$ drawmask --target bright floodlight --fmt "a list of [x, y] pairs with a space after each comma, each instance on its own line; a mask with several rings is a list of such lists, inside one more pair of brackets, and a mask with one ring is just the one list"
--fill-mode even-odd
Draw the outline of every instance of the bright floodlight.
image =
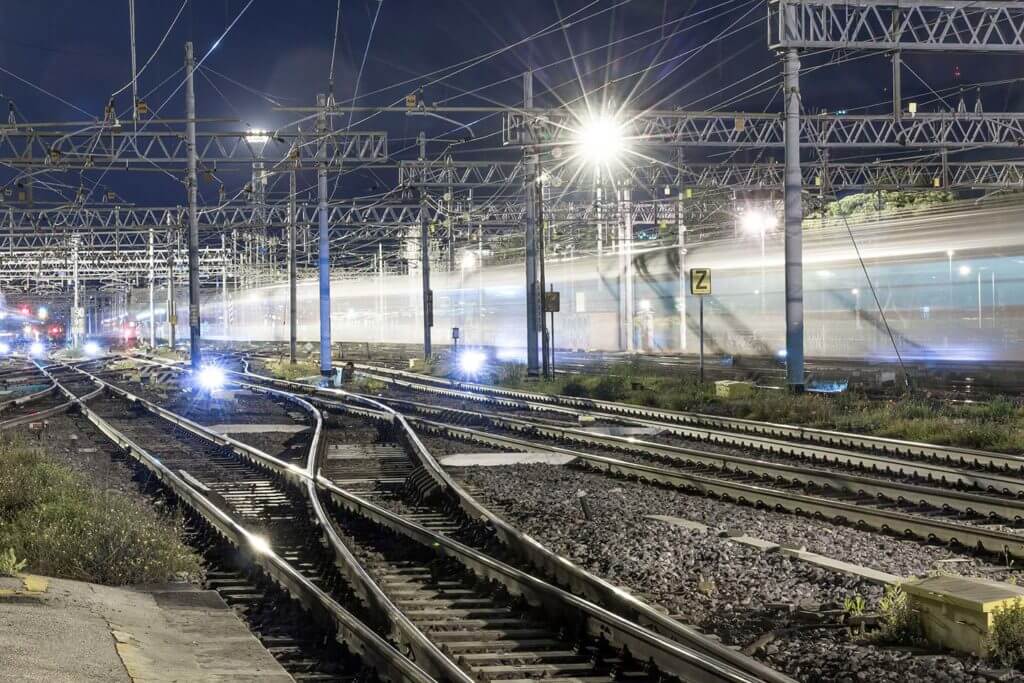
[[600, 115], [585, 123], [579, 132], [578, 139], [581, 156], [593, 165], [605, 165], [617, 159], [625, 148], [625, 138], [622, 125], [611, 117], [607, 115]]
[[245, 139], [251, 144], [262, 145], [269, 141], [269, 136], [267, 131], [259, 130], [252, 130], [245, 135]]
[[89, 341], [84, 344], [83, 350], [86, 354], [92, 356], [99, 355], [100, 351], [100, 347], [98, 343], [94, 341]]
[[745, 233], [756, 235], [764, 234], [775, 229], [778, 224], [778, 220], [775, 216], [761, 211], [754, 210], [745, 212], [741, 218], [741, 226]]
[[223, 370], [216, 366], [208, 365], [201, 368], [199, 372], [198, 379], [199, 385], [204, 389], [211, 391], [218, 390], [222, 388], [225, 382], [225, 376]]
[[42, 343], [38, 341], [34, 341], [30, 346], [29, 351], [32, 356], [41, 356], [45, 353], [45, 349]]
[[466, 375], [477, 375], [483, 367], [486, 360], [486, 355], [480, 351], [468, 350], [461, 353], [459, 360], [459, 367]]
[[48, 311], [46, 307], [40, 306], [37, 312], [37, 317], [41, 320], [46, 320], [48, 316]]
[[477, 264], [477, 258], [475, 253], [471, 251], [464, 251], [462, 255], [462, 268], [465, 270], [472, 270], [476, 268]]
[[0, 342], [0, 355], [6, 355], [10, 353], [11, 349], [10, 345], [6, 342]]
[[970, 267], [965, 265], [960, 267], [959, 270], [960, 275], [963, 276], [969, 275], [971, 273], [971, 269]]

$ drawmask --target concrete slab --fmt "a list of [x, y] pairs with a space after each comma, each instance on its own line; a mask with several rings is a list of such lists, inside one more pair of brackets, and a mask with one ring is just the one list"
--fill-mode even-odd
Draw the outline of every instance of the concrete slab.
[[752, 547], [764, 553], [774, 552], [780, 549], [779, 544], [750, 536], [742, 533], [741, 535], [729, 537], [729, 541]]
[[663, 515], [647, 515], [646, 518], [656, 521], [660, 521], [674, 526], [690, 530], [707, 532], [709, 527], [699, 522], [694, 521], [681, 518]]
[[625, 437], [634, 436], [649, 436], [656, 435], [664, 430], [654, 427], [608, 425], [604, 426], [587, 426], [582, 430], [593, 434]]
[[4, 583], [0, 598], [0, 679], [47, 683], [82, 682], [218, 682], [239, 680], [283, 683], [293, 680], [214, 591], [204, 591], [185, 583], [149, 587], [115, 588], [59, 579], [28, 578], [18, 587]]
[[515, 452], [511, 453], [469, 453], [455, 454], [442, 457], [438, 460], [442, 466], [449, 467], [489, 466], [503, 466], [521, 464], [536, 464], [565, 465], [575, 459], [571, 456], [562, 455], [545, 452]]
[[762, 552], [780, 552], [797, 560], [827, 569], [859, 578], [874, 583], [885, 585], [893, 585], [905, 582], [906, 578], [862, 566], [831, 558], [799, 548], [789, 548], [773, 542], [750, 536], [738, 530], [718, 531], [696, 521], [664, 515], [647, 515], [646, 518], [683, 528], [717, 533], [728, 541], [754, 548]]
[[286, 424], [238, 423], [236, 424], [219, 424], [208, 426], [207, 428], [220, 434], [261, 433], [297, 433], [309, 428], [302, 425]]

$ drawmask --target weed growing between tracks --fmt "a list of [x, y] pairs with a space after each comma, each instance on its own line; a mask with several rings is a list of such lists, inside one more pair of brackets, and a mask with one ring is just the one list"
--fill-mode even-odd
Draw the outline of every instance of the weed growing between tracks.
[[113, 585], [162, 582], [181, 574], [199, 574], [199, 561], [181, 541], [182, 519], [161, 516], [146, 506], [116, 491], [103, 491], [94, 487], [84, 477], [50, 461], [39, 446], [16, 438], [0, 442], [0, 548], [13, 550], [15, 555], [26, 560], [30, 571], [46, 575]]
[[685, 377], [655, 377], [639, 374], [628, 369], [621, 373], [597, 376], [575, 375], [531, 383], [513, 369], [496, 371], [496, 384], [536, 392], [632, 403], [654, 408], [711, 413], [726, 416], [792, 424], [940, 444], [1012, 453], [1024, 453], [1024, 403], [1002, 397], [979, 403], [953, 403], [929, 396], [883, 400], [870, 398], [857, 392], [829, 396], [812, 394], [794, 395], [778, 390], [757, 390], [751, 397], [726, 399], [716, 396], [713, 384], [701, 385], [693, 379]]
[[290, 381], [294, 381], [305, 378], [312, 377], [318, 377], [320, 374], [320, 369], [318, 363], [314, 361], [298, 361], [293, 365], [286, 359], [281, 360], [275, 360], [266, 362], [264, 367], [268, 373], [278, 378]]

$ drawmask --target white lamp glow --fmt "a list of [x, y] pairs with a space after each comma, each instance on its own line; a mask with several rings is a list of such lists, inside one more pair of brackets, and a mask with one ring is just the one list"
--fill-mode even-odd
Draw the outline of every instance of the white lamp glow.
[[604, 165], [616, 160], [625, 149], [625, 137], [622, 124], [607, 115], [599, 115], [586, 122], [579, 131], [578, 142], [581, 154], [585, 160], [594, 165]]
[[479, 351], [472, 350], [468, 350], [461, 353], [459, 359], [459, 366], [462, 371], [468, 375], [477, 375], [483, 367], [486, 360], [485, 354]]
[[221, 368], [211, 365], [206, 365], [199, 371], [198, 380], [199, 385], [204, 389], [211, 391], [218, 390], [222, 388], [225, 382], [225, 375]]
[[741, 218], [741, 226], [744, 232], [754, 235], [758, 235], [772, 231], [778, 226], [778, 219], [773, 215], [760, 211], [754, 210], [745, 212]]

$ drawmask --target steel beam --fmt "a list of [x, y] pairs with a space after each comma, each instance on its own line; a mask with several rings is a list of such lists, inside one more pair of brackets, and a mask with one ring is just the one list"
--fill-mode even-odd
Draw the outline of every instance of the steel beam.
[[[929, 113], [921, 112], [912, 117], [895, 118], [890, 115], [852, 115], [820, 114], [801, 117], [799, 129], [799, 146], [816, 149], [824, 147], [843, 148], [1016, 148], [1024, 144], [1024, 113], [979, 113], [973, 112]], [[711, 147], [785, 147], [785, 115], [738, 112], [707, 112], [663, 111], [625, 119], [624, 132], [631, 145], [638, 147], [667, 145]], [[511, 111], [503, 116], [503, 143], [519, 147], [526, 144], [528, 131], [536, 131], [538, 138], [553, 146], [574, 146], [581, 126], [575, 115], [564, 110]]]
[[188, 235], [189, 311], [190, 359], [193, 371], [198, 371], [202, 365], [199, 266], [199, 233], [197, 213], [197, 170], [194, 77], [194, 67], [193, 46], [190, 41], [185, 43], [185, 61], [186, 81], [185, 88], [187, 147], [187, 173], [186, 186], [188, 198], [189, 231]]
[[1019, 2], [977, 0], [770, 0], [768, 19], [768, 43], [772, 49], [844, 49], [1019, 53], [1024, 52], [1024, 6]]

